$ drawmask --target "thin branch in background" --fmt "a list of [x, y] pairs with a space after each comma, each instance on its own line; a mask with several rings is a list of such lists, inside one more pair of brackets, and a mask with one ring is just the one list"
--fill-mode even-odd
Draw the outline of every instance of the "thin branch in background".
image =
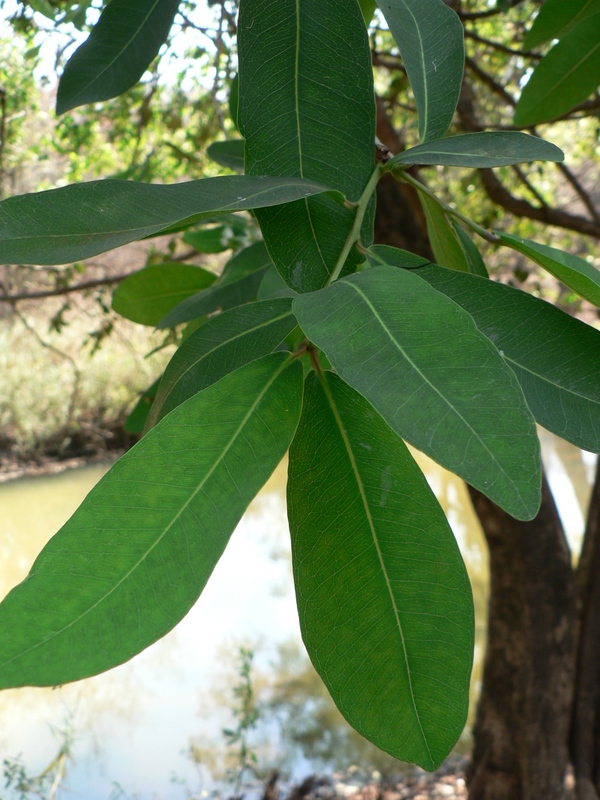
[[125, 274], [117, 276], [92, 280], [69, 286], [58, 287], [54, 289], [29, 292], [21, 292], [13, 294], [0, 294], [0, 302], [5, 302], [13, 304], [27, 300], [37, 300], [66, 295], [75, 292], [85, 291], [91, 289], [112, 284], [119, 283], [139, 271], [135, 270]]
[[6, 137], [6, 92], [4, 88], [0, 88], [0, 199], [4, 197], [4, 164], [3, 160]]
[[513, 165], [512, 169], [515, 173], [521, 182], [527, 189], [538, 201], [542, 206], [548, 207], [548, 204], [543, 197], [531, 183], [521, 168], [517, 165]]
[[74, 359], [69, 355], [43, 339], [34, 327], [29, 324], [27, 320], [15, 305], [14, 313], [24, 326], [34, 337], [42, 347], [49, 350], [62, 359], [68, 361], [71, 365], [73, 372], [73, 387], [67, 413], [66, 425], [69, 426], [73, 419], [74, 412], [79, 390], [79, 386], [81, 378], [81, 373]]
[[493, 41], [480, 36], [471, 30], [465, 29], [465, 37], [488, 47], [512, 56], [520, 56], [532, 59], [533, 60], [540, 60], [543, 56], [538, 53], [530, 51], [525, 51], [516, 49], [512, 49], [498, 42]]
[[577, 178], [567, 166], [562, 162], [556, 162], [555, 167], [559, 170], [574, 189], [579, 197], [590, 213], [591, 216], [595, 221], [600, 222], [600, 215], [593, 201], [587, 192], [583, 187]]
[[223, 33], [222, 28], [226, 17], [224, 3], [221, 6], [221, 11], [216, 36], [214, 42], [216, 49], [216, 53], [214, 63], [215, 75], [211, 90], [211, 96], [218, 122], [222, 132], [227, 140], [230, 138], [225, 122], [221, 104], [218, 98], [220, 67], [221, 58], [224, 50]]
[[487, 73], [478, 65], [476, 61], [469, 56], [465, 56], [465, 63], [471, 72], [479, 78], [481, 82], [488, 86], [494, 93], [503, 98], [506, 103], [512, 107], [516, 107], [516, 101], [503, 86], [498, 83], [494, 78]]

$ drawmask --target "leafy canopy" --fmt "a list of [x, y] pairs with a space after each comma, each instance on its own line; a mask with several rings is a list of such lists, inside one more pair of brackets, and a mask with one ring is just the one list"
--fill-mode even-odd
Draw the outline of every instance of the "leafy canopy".
[[[201, 592], [244, 510], [289, 449], [288, 507], [298, 610], [307, 651], [341, 711], [358, 731], [397, 758], [434, 770], [454, 745], [466, 721], [473, 650], [473, 605], [466, 570], [447, 519], [405, 444], [404, 439], [471, 483], [517, 519], [532, 520], [540, 505], [541, 466], [536, 422], [588, 450], [600, 452], [600, 333], [537, 298], [489, 280], [478, 248], [454, 217], [481, 234], [490, 235], [406, 172], [411, 165], [430, 164], [491, 168], [535, 160], [562, 161], [563, 153], [553, 144], [519, 131], [482, 132], [446, 137], [460, 92], [464, 60], [463, 30], [457, 15], [441, 0], [378, 0], [411, 82], [419, 119], [420, 144], [390, 159], [376, 159], [374, 87], [367, 27], [376, 5], [368, 0], [241, 0], [238, 25], [239, 78], [232, 87], [231, 112], [242, 137], [211, 145], [210, 156], [240, 174], [163, 186], [108, 179], [10, 198], [0, 203], [0, 259], [5, 263], [62, 264], [167, 231], [186, 231], [184, 240], [203, 252], [223, 252], [226, 234], [240, 244], [219, 278], [198, 267], [170, 262], [146, 267], [114, 291], [113, 309], [142, 324], [171, 327], [190, 322], [186, 337], [158, 384], [148, 390], [130, 417], [130, 429], [148, 431], [139, 443], [120, 459], [38, 557], [29, 575], [0, 605], [0, 686], [53, 685], [95, 674], [134, 656], [177, 624]], [[64, 71], [58, 94], [58, 112], [119, 94], [138, 79], [165, 39], [178, 5], [170, 0], [113, 0]], [[396, 248], [372, 246], [376, 183], [385, 172], [418, 188], [438, 265]], [[592, 303], [600, 304], [600, 285], [596, 272], [579, 258], [505, 233], [492, 241], [530, 257]], [[552, 49], [525, 89], [516, 114], [532, 123], [555, 113], [570, 84], [566, 76], [551, 97], [544, 88], [555, 72]], [[595, 63], [576, 22], [550, 0], [530, 32], [534, 42], [558, 35], [564, 52], [577, 45], [583, 71]], [[244, 247], [234, 212], [252, 209], [263, 238]]]

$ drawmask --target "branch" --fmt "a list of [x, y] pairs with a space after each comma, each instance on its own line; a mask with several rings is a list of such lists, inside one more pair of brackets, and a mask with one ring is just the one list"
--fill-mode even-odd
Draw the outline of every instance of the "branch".
[[469, 30], [465, 30], [465, 37], [506, 54], [513, 56], [521, 56], [535, 60], [541, 60], [542, 56], [541, 54], [535, 52], [516, 49], [512, 49], [498, 42], [484, 38]]
[[495, 81], [494, 78], [479, 67], [475, 60], [468, 56], [465, 56], [465, 63], [472, 73], [475, 75], [494, 92], [504, 99], [507, 104], [513, 107], [516, 107], [516, 101], [506, 90], [503, 86]]
[[0, 294], [0, 302], [5, 302], [13, 304], [25, 300], [35, 300], [64, 295], [99, 287], [118, 283], [138, 272], [140, 270], [135, 270], [131, 272], [123, 275], [112, 277], [92, 280], [75, 285], [59, 287], [49, 290], [43, 290], [31, 292], [23, 292], [12, 294]]
[[600, 215], [592, 199], [580, 183], [578, 179], [564, 163], [565, 162], [556, 162], [555, 165], [562, 173], [574, 189], [579, 197], [586, 207], [594, 220], [600, 222]]

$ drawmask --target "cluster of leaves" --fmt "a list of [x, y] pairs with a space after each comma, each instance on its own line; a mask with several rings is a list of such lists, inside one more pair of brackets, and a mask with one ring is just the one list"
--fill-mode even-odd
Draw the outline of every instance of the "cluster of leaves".
[[[407, 173], [412, 164], [485, 168], [564, 158], [557, 146], [518, 131], [480, 132], [446, 137], [460, 93], [464, 58], [463, 27], [443, 0], [377, 0], [399, 49], [418, 111], [420, 143], [394, 157], [376, 160], [374, 87], [367, 27], [356, 0], [241, 0], [238, 21], [239, 80], [236, 119], [242, 138], [220, 149], [229, 158], [243, 154], [243, 174], [161, 186], [109, 179], [10, 198], [0, 203], [0, 260], [5, 263], [56, 264], [83, 259], [134, 240], [188, 228], [225, 214], [222, 224], [187, 235], [222, 239], [236, 211], [253, 210], [264, 238], [235, 254], [219, 278], [188, 264], [150, 267], [123, 284], [114, 295], [114, 308], [143, 323], [168, 327], [190, 322], [196, 325], [172, 359], [148, 407], [145, 437], [113, 467], [37, 559], [28, 578], [0, 603], [0, 686], [52, 685], [94, 674], [127, 660], [171, 629], [191, 607], [204, 587], [244, 510], [289, 448], [288, 510], [300, 624], [309, 655], [343, 715], [361, 734], [396, 757], [433, 770], [454, 745], [466, 721], [473, 648], [473, 604], [466, 570], [448, 522], [404, 441], [453, 471], [520, 520], [533, 519], [540, 505], [541, 465], [535, 421], [585, 449], [600, 452], [600, 333], [531, 295], [489, 280], [483, 260], [461, 222], [490, 240], [490, 235]], [[119, 56], [121, 75], [110, 91], [117, 92], [137, 79], [158, 48], [176, 8], [166, 0], [112, 0], [88, 41], [65, 70], [58, 99], [60, 110], [107, 95], [107, 71]], [[373, 245], [374, 189], [385, 172], [416, 187], [423, 203], [438, 265], [398, 249]], [[591, 302], [600, 304], [600, 280], [588, 263], [566, 253], [503, 232], [491, 240], [526, 255]], [[141, 32], [144, 8], [166, 14]], [[106, 50], [108, 19], [115, 35]], [[368, 17], [374, 4], [361, 4]]]

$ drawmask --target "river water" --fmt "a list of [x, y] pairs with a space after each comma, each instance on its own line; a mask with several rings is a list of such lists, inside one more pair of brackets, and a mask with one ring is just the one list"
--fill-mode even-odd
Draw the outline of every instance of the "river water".
[[[20, 759], [30, 774], [40, 773], [57, 754], [66, 730], [73, 739], [72, 752], [57, 796], [89, 800], [128, 797], [168, 800], [206, 795], [236, 762], [235, 748], [227, 746], [221, 729], [236, 726], [234, 687], [240, 683], [239, 650], [241, 646], [254, 652], [251, 671], [252, 687], [259, 704], [260, 717], [248, 740], [263, 770], [281, 763], [295, 780], [312, 771], [345, 766], [363, 759], [386, 771], [394, 767], [349, 730], [332, 705], [303, 653], [293, 592], [285, 502], [286, 466], [282, 463], [246, 512], [199, 601], [174, 631], [128, 663], [102, 675], [56, 689], [18, 689], [0, 693], [0, 759]], [[96, 465], [52, 476], [20, 480], [0, 486], [0, 598], [24, 578], [38, 553], [109, 467]], [[476, 609], [476, 648], [471, 700], [477, 698], [484, 645], [488, 571], [485, 543], [462, 482], [420, 454], [415, 454], [449, 519], [465, 559], [472, 583]], [[541, 430], [544, 463], [575, 558], [579, 548], [596, 459]], [[464, 751], [470, 742], [468, 730], [457, 747]]]

